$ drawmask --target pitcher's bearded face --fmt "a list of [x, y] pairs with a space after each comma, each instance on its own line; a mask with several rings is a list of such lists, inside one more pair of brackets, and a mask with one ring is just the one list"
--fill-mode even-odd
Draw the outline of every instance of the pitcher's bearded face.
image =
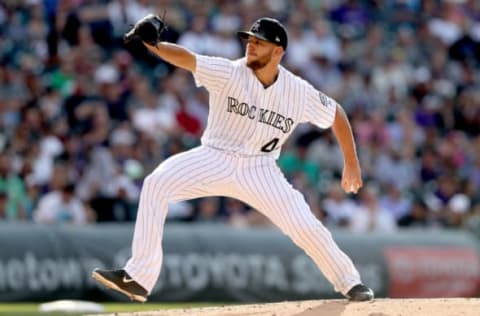
[[266, 41], [261, 40], [251, 36], [248, 40], [248, 43], [246, 48], [246, 52], [247, 66], [253, 70], [257, 70], [261, 69], [267, 65], [270, 61], [272, 57], [273, 52], [275, 45], [270, 43]]
[[267, 65], [270, 61], [271, 60], [271, 56], [264, 56], [254, 59], [249, 59], [247, 56], [247, 66], [253, 70], [257, 70], [261, 69]]

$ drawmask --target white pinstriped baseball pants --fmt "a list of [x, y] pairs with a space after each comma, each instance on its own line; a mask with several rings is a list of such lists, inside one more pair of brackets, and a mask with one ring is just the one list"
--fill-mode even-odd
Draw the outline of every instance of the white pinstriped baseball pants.
[[163, 228], [168, 210], [167, 203], [209, 196], [227, 196], [241, 200], [261, 212], [266, 216], [311, 257], [321, 271], [333, 285], [335, 290], [344, 294], [354, 285], [360, 283], [360, 276], [349, 257], [336, 245], [330, 233], [312, 213], [303, 196], [290, 185], [272, 158], [268, 157], [242, 157], [205, 146], [201, 146], [173, 156], [163, 162], [145, 179], [141, 194], [132, 245], [132, 255], [125, 267], [126, 272], [150, 293], [158, 279], [161, 268], [163, 255], [162, 246]]

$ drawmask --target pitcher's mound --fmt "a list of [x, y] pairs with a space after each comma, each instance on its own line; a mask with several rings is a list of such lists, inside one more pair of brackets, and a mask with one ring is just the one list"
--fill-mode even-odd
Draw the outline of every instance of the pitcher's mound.
[[480, 316], [480, 299], [476, 298], [443, 298], [441, 299], [379, 299], [369, 302], [354, 303], [343, 300], [324, 300], [289, 302], [245, 305], [236, 305], [220, 307], [197, 308], [191, 309], [177, 309], [158, 311], [131, 313], [116, 313], [115, 316], [324, 316], [436, 316]]

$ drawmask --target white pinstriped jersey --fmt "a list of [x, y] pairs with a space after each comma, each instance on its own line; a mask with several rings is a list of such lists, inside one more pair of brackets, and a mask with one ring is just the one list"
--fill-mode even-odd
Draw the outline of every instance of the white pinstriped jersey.
[[281, 66], [277, 80], [271, 86], [264, 88], [251, 69], [247, 67], [245, 58], [233, 61], [224, 58], [196, 55], [196, 69], [194, 73], [195, 82], [197, 86], [204, 86], [210, 93], [208, 123], [201, 140], [203, 145], [209, 146], [223, 150], [249, 156], [264, 155], [272, 155], [276, 160], [280, 153], [281, 146], [299, 123], [309, 122], [321, 128], [327, 128], [331, 126], [335, 117], [336, 102], [315, 88], [310, 84]]

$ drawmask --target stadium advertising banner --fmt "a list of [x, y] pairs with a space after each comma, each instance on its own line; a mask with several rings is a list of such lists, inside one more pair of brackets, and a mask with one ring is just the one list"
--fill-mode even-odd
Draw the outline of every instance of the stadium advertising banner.
[[401, 246], [399, 247], [388, 247], [385, 251], [387, 262], [387, 268], [389, 272], [389, 295], [393, 297], [443, 297], [441, 296], [454, 297], [465, 296], [470, 297], [478, 294], [479, 277], [479, 258], [475, 250], [467, 248], [463, 249], [456, 247], [433, 247]]
[[[253, 229], [243, 230], [221, 225], [179, 225], [167, 224], [164, 236], [164, 261], [161, 275], [149, 301], [239, 301], [244, 302], [292, 300], [341, 297], [317, 269], [311, 259], [276, 229]], [[14, 225], [0, 225], [0, 301], [39, 301], [60, 299], [125, 300], [122, 296], [97, 284], [90, 276], [94, 268], [118, 268], [123, 266], [129, 256], [133, 225], [96, 225], [81, 227], [62, 226]], [[360, 271], [363, 281], [374, 289], [378, 297], [421, 297], [472, 296], [479, 293], [480, 267], [475, 238], [467, 234], [446, 232], [404, 232], [392, 235], [355, 235], [345, 232], [333, 232], [334, 237], [342, 249], [349, 254]]]

